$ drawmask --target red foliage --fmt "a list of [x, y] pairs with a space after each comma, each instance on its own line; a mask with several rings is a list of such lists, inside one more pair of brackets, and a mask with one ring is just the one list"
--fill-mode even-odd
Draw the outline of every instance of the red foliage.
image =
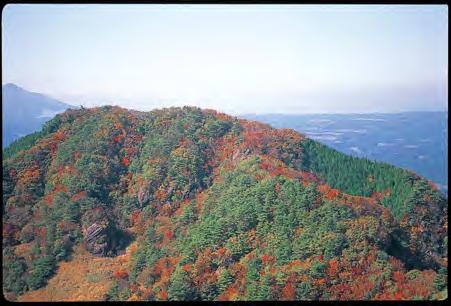
[[124, 166], [128, 166], [129, 164], [129, 159], [125, 157], [123, 158], [122, 159], [122, 163]]
[[118, 270], [113, 273], [113, 277], [115, 277], [117, 279], [124, 279], [128, 277], [128, 272], [124, 270]]
[[[236, 150], [235, 144], [236, 142], [236, 138], [230, 135], [226, 136], [218, 139], [216, 142], [215, 147], [216, 145], [215, 155], [216, 155], [214, 159], [219, 164], [223, 162], [225, 160], [230, 158], [231, 157], [233, 158], [235, 150]], [[208, 168], [208, 163], [207, 166]]]
[[173, 232], [170, 230], [168, 230], [164, 232], [164, 237], [169, 240], [173, 238]]
[[153, 295], [153, 292], [152, 287], [148, 287], [150, 288], [146, 288], [143, 293], [143, 299], [146, 300], [150, 299]]
[[393, 274], [393, 279], [397, 282], [402, 282], [406, 279], [405, 278], [404, 274], [399, 271], [395, 271]]
[[54, 188], [54, 191], [55, 193], [59, 192], [63, 192], [67, 193], [68, 192], [68, 188], [65, 186], [61, 184], [56, 184]]
[[130, 218], [131, 221], [134, 226], [138, 221], [140, 216], [140, 211], [136, 211], [134, 212], [133, 212]]
[[56, 152], [57, 150], [57, 144], [55, 143], [51, 143], [50, 146], [50, 151], [53, 156]]
[[45, 196], [44, 195], [44, 199], [45, 203], [46, 203], [50, 206], [52, 204], [53, 204], [54, 197], [53, 194], [49, 194]]
[[394, 287], [388, 287], [382, 292], [376, 295], [375, 299], [380, 300], [411, 300], [415, 295], [421, 299], [428, 299], [433, 291], [434, 281], [436, 274], [433, 270], [426, 270], [420, 272], [415, 278], [411, 279], [407, 278], [405, 274], [399, 271], [393, 272]]
[[168, 298], [168, 294], [166, 290], [162, 290], [160, 294], [160, 298], [163, 300], [167, 300]]
[[74, 151], [74, 156], [75, 160], [78, 160], [81, 156], [81, 155], [80, 151], [76, 151], [75, 153]]

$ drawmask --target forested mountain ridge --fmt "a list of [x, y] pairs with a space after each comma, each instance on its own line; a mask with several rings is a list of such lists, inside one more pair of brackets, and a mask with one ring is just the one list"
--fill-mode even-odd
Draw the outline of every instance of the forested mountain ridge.
[[270, 124], [273, 128], [291, 128], [304, 134], [312, 139], [316, 140], [345, 154], [360, 157], [366, 157], [372, 160], [385, 162], [401, 168], [409, 169], [420, 175], [433, 181], [446, 196], [448, 181], [448, 111], [440, 112], [413, 112], [391, 113], [347, 114], [280, 114], [242, 115], [243, 118]]
[[104, 297], [108, 300], [280, 300], [441, 299], [447, 296], [447, 201], [432, 183], [408, 171], [385, 164], [347, 156], [309, 139], [293, 130], [272, 128], [268, 125], [236, 118], [210, 110], [188, 107], [163, 109], [146, 113], [109, 107], [69, 110], [49, 121], [41, 131], [20, 139], [3, 151], [3, 291], [11, 300], [27, 291], [43, 287], [54, 273], [58, 261], [69, 260], [75, 245], [82, 245], [95, 256], [117, 256], [133, 239], [138, 246], [132, 250], [129, 267], [113, 273], [114, 283]]

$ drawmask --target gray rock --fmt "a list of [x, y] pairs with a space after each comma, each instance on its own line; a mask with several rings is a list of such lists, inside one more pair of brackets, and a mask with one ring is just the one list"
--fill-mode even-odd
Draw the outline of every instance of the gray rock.
[[102, 257], [107, 255], [109, 250], [110, 250], [110, 246], [108, 234], [108, 224], [100, 225], [102, 224], [94, 223], [90, 226], [89, 226], [86, 232], [85, 239], [88, 251], [92, 253], [95, 256], [100, 256]]
[[138, 192], [138, 203], [140, 204], [140, 208], [141, 207], [149, 201], [150, 194], [149, 193], [148, 188], [141, 187]]

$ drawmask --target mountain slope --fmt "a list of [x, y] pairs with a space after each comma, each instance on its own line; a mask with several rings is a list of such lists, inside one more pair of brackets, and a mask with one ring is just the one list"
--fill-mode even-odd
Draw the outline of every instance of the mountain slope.
[[114, 272], [114, 281], [104, 298], [108, 300], [188, 300], [371, 299], [438, 299], [446, 296], [447, 236], [447, 201], [432, 184], [413, 173], [388, 165], [346, 156], [291, 130], [278, 130], [261, 123], [237, 119], [214, 111], [188, 107], [163, 109], [145, 113], [114, 107], [104, 107], [82, 110], [69, 110], [49, 121], [31, 142], [20, 139], [3, 162], [4, 215], [3, 220], [4, 289], [10, 299], [26, 291], [42, 288], [55, 272], [57, 261], [69, 260], [74, 246], [82, 246], [96, 256], [116, 256], [121, 254], [133, 239], [138, 247], [131, 253], [128, 268]]
[[45, 122], [52, 118], [55, 114], [60, 113], [72, 106], [38, 93], [30, 92], [14, 84], [10, 84], [2, 85], [2, 102], [3, 114], [2, 137], [3, 135], [2, 147], [5, 147], [20, 137], [39, 130]]

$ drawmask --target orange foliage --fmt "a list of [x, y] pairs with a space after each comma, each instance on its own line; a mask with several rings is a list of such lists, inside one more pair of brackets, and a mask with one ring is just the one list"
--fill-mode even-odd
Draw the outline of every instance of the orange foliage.
[[274, 256], [270, 256], [266, 254], [264, 254], [261, 256], [262, 264], [264, 265], [269, 264], [273, 264], [275, 260]]
[[324, 285], [326, 283], [326, 279], [325, 278], [321, 278], [317, 280], [316, 283], [318, 285]]
[[170, 216], [172, 209], [171, 205], [168, 201], [168, 203], [166, 203], [161, 207], [160, 211], [160, 215], [165, 216]]
[[162, 202], [167, 198], [168, 194], [167, 195], [167, 190], [165, 190], [161, 185], [158, 190], [155, 192], [155, 196], [158, 201]]
[[339, 195], [339, 191], [336, 189], [330, 189], [327, 193], [326, 197], [331, 200], [337, 199], [335, 198]]
[[36, 164], [35, 166], [28, 168], [20, 172], [19, 182], [24, 185], [31, 184], [29, 183], [34, 183], [38, 182], [40, 175], [40, 170], [38, 166]]
[[228, 288], [227, 288], [222, 296], [219, 297], [218, 300], [223, 301], [227, 301], [234, 300], [238, 297], [239, 291], [235, 286], [233, 286]]
[[334, 277], [338, 272], [338, 261], [335, 259], [333, 259], [329, 261], [329, 267], [328, 274], [332, 277]]
[[217, 252], [218, 255], [221, 256], [224, 254], [225, 254], [225, 248], [222, 247], [218, 249]]
[[182, 266], [182, 267], [184, 271], [188, 273], [188, 271], [189, 273], [192, 267], [192, 263], [189, 263]]
[[121, 122], [115, 121], [113, 125], [115, 129], [123, 129], [123, 126]]
[[295, 288], [291, 282], [288, 282], [284, 287], [282, 290], [282, 300], [295, 300], [296, 298], [296, 292]]
[[196, 210], [197, 210], [199, 215], [201, 215], [202, 211], [203, 204], [208, 197], [208, 193], [206, 192], [199, 192], [201, 193], [197, 193], [195, 197]]
[[180, 206], [174, 213], [175, 216], [180, 216], [183, 212], [185, 207], [191, 203], [190, 199], [185, 199], [180, 205]]
[[331, 188], [328, 184], [323, 184], [319, 185], [317, 189], [320, 193], [325, 194], [327, 194]]
[[60, 130], [56, 132], [55, 133], [53, 136], [54, 140], [59, 141], [63, 140], [65, 135], [63, 131], [61, 130]]
[[77, 193], [71, 197], [71, 200], [75, 202], [79, 200], [80, 199], [85, 198], [87, 196], [87, 192], [86, 191], [82, 191]]

